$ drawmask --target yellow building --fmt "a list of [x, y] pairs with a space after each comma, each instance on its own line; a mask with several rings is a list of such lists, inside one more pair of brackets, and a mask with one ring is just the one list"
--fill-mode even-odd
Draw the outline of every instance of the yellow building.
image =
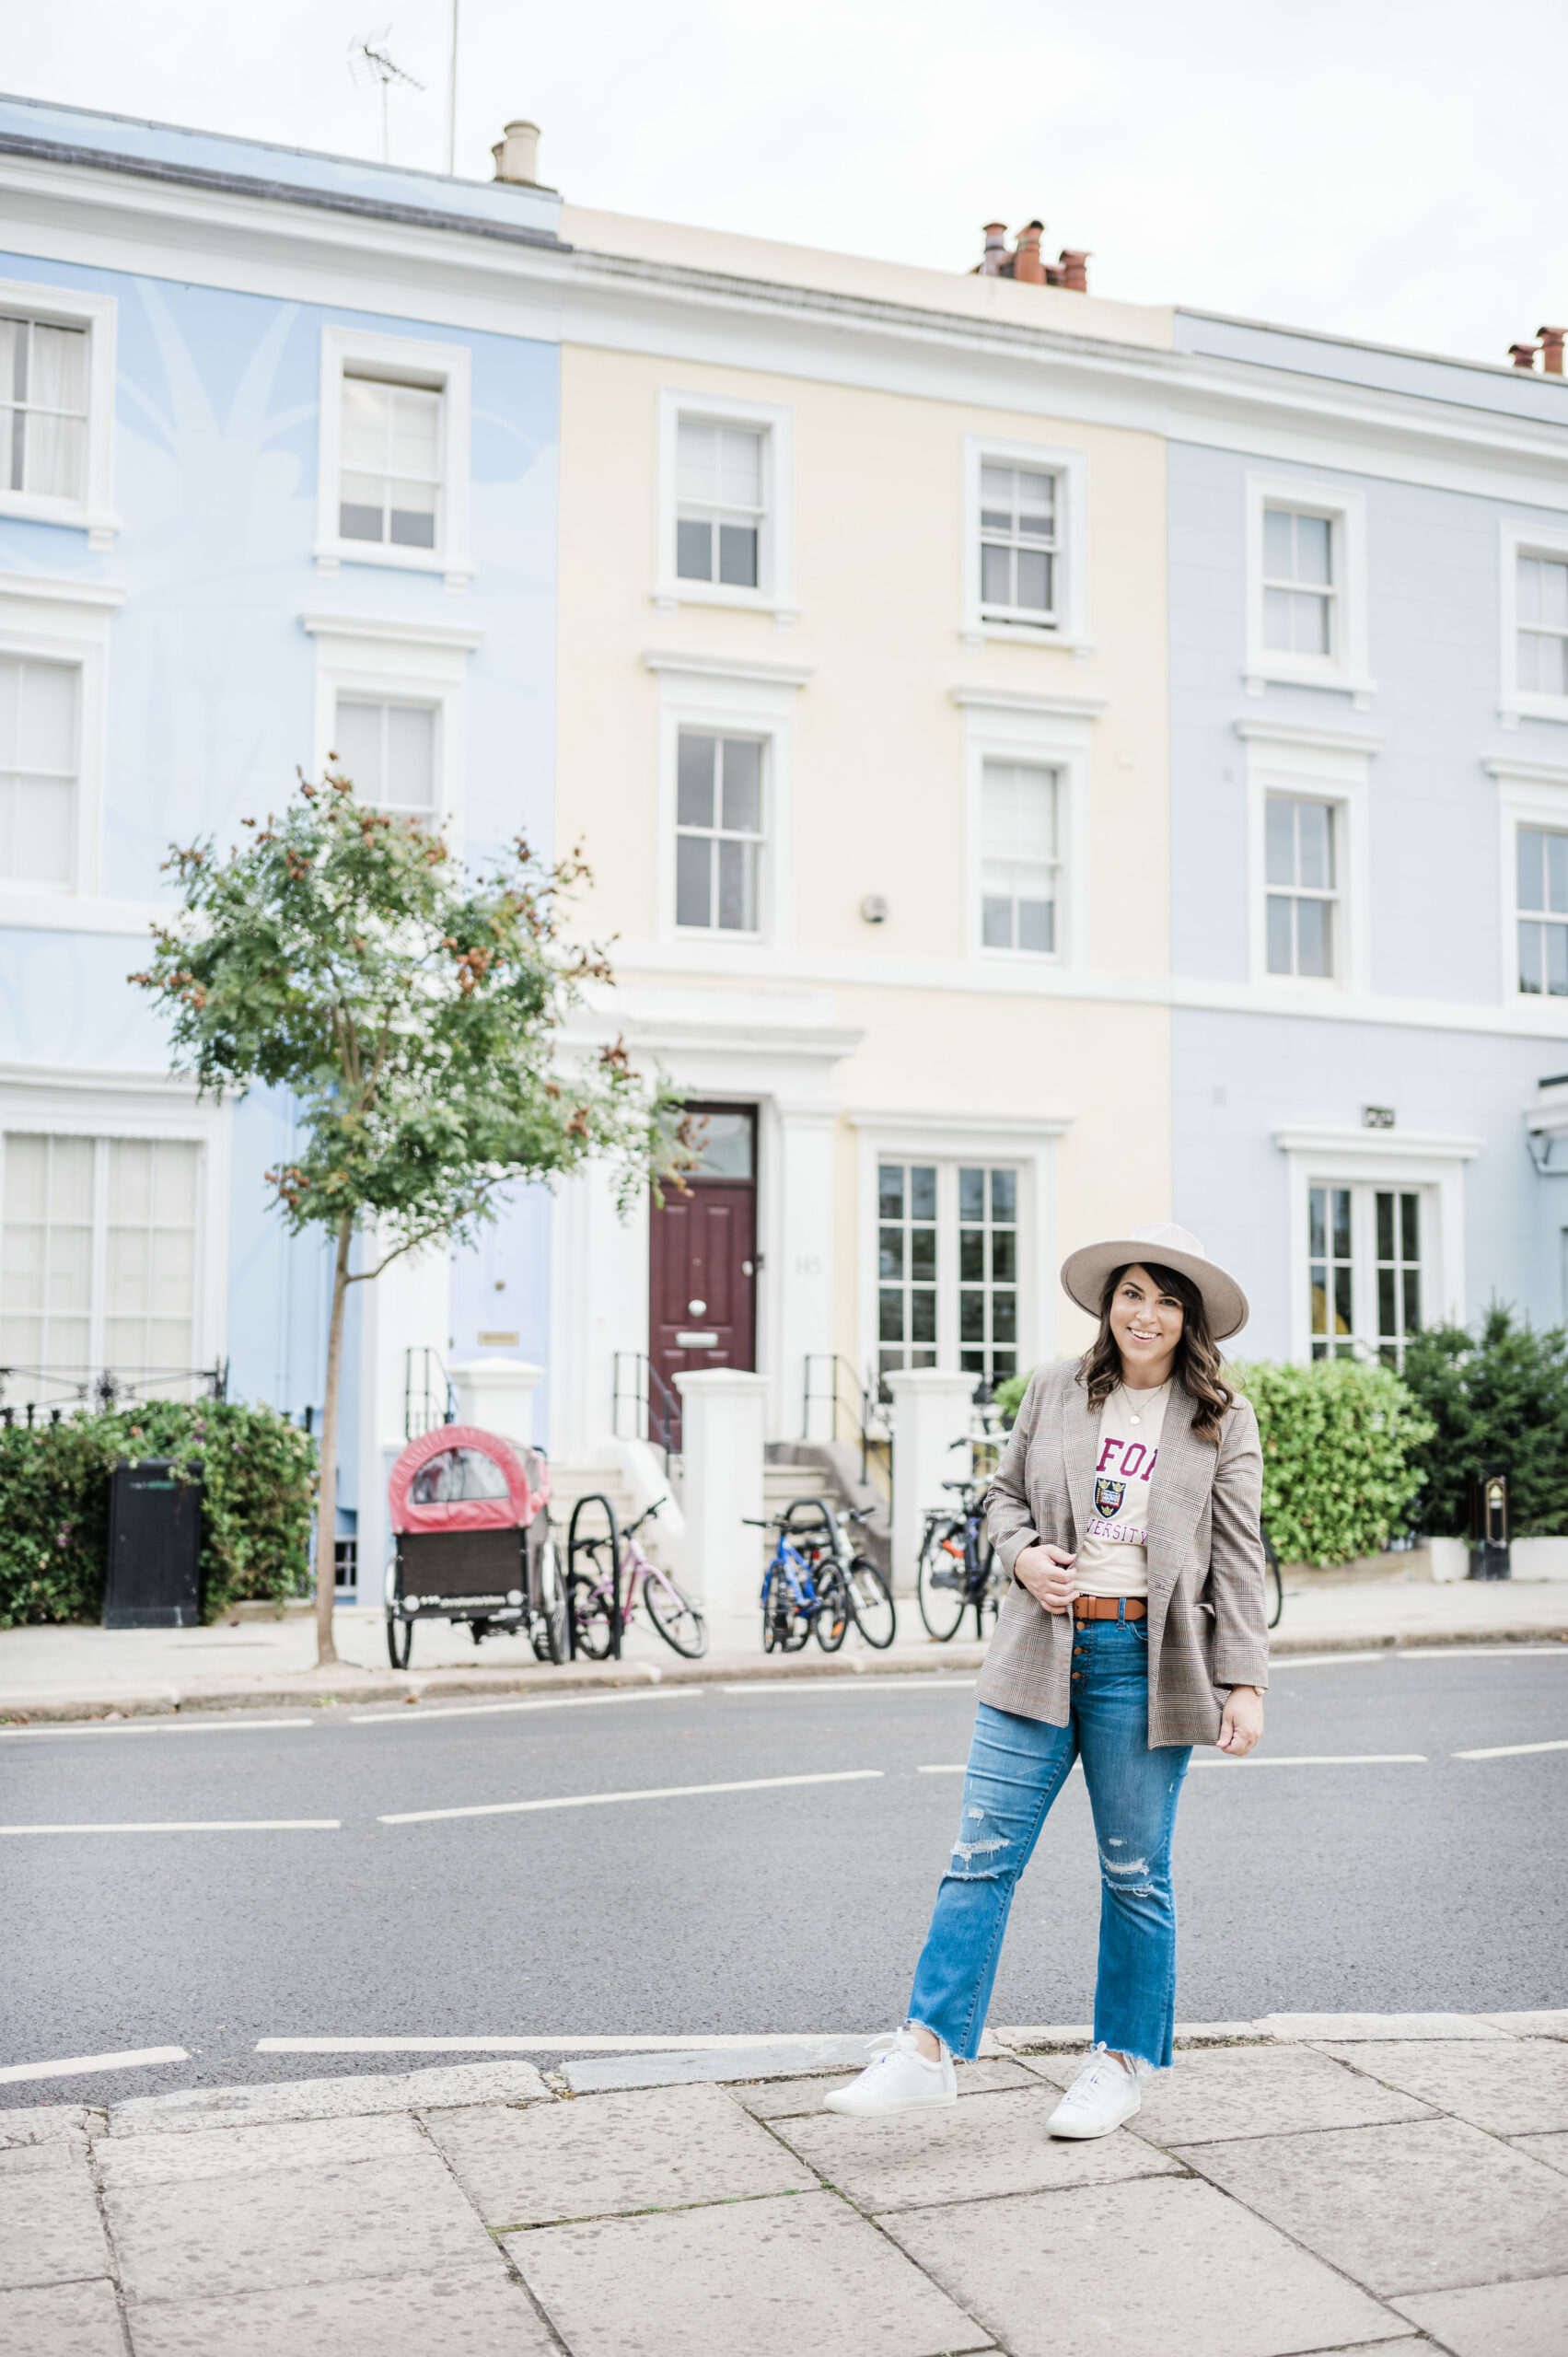
[[634, 1391], [658, 1405], [679, 1370], [730, 1364], [765, 1375], [768, 1438], [829, 1437], [827, 1395], [903, 1367], [941, 1366], [993, 1382], [1082, 1339], [1055, 1276], [1063, 1253], [1086, 1237], [1170, 1213], [1165, 452], [1149, 394], [1171, 340], [1171, 314], [998, 277], [953, 275], [565, 207], [573, 288], [562, 319], [557, 843], [583, 845], [595, 877], [583, 923], [611, 947], [618, 983], [601, 1019], [709, 1115], [708, 1172], [689, 1199], [621, 1225], [592, 1182], [563, 1190], [553, 1224], [552, 1445], [571, 1464], [598, 1455]]

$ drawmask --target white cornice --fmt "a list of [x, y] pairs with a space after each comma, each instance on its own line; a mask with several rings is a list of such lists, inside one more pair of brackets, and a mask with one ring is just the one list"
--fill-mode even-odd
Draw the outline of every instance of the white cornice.
[[814, 668], [722, 657], [697, 653], [648, 649], [641, 656], [645, 668], [655, 672], [667, 672], [733, 680], [749, 680], [771, 685], [803, 686], [814, 677]]
[[487, 633], [482, 628], [426, 624], [400, 619], [308, 612], [300, 615], [301, 627], [312, 637], [365, 640], [407, 645], [471, 651], [482, 644]]
[[1384, 749], [1387, 740], [1382, 735], [1354, 731], [1344, 731], [1276, 721], [1239, 718], [1233, 723], [1236, 734], [1247, 740], [1295, 746], [1317, 750], [1330, 750], [1373, 754]]
[[40, 574], [0, 572], [0, 596], [27, 598], [66, 604], [94, 606], [116, 610], [124, 603], [127, 594], [125, 587], [96, 580], [64, 575], [44, 575]]
[[1035, 693], [986, 687], [958, 685], [949, 690], [951, 700], [956, 705], [1055, 717], [1098, 718], [1109, 708], [1106, 700], [1049, 693]]
[[973, 1111], [889, 1109], [879, 1107], [850, 1107], [843, 1109], [844, 1118], [854, 1126], [867, 1132], [914, 1132], [933, 1139], [970, 1140], [978, 1132], [1020, 1141], [1063, 1136], [1072, 1127], [1075, 1117], [1070, 1114], [1026, 1115]]
[[1568, 764], [1540, 762], [1504, 756], [1485, 758], [1481, 765], [1488, 774], [1498, 780], [1509, 780], [1561, 787], [1568, 786]]
[[1470, 1160], [1483, 1151], [1486, 1141], [1466, 1136], [1343, 1127], [1290, 1127], [1276, 1128], [1272, 1132], [1276, 1145], [1287, 1152], [1330, 1155], [1337, 1161], [1360, 1158], [1370, 1162], [1409, 1159], [1459, 1161]]

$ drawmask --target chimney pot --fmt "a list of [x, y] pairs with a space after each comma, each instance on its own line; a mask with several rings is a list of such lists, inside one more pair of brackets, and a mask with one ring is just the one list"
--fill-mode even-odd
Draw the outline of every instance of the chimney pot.
[[990, 275], [1010, 274], [1011, 257], [1005, 247], [1006, 225], [1000, 222], [990, 222], [983, 226], [985, 245], [981, 261], [976, 267], [976, 274]]
[[1516, 369], [1533, 370], [1537, 348], [1536, 344], [1516, 343], [1509, 347], [1509, 356]]
[[1537, 333], [1540, 341], [1543, 370], [1562, 377], [1564, 373], [1564, 343], [1568, 330], [1544, 326], [1538, 328]]
[[1092, 250], [1077, 250], [1063, 249], [1060, 257], [1060, 265], [1063, 273], [1062, 282], [1064, 287], [1075, 291], [1087, 292], [1086, 264]]
[[539, 127], [530, 122], [519, 120], [505, 123], [503, 139], [493, 146], [495, 180], [525, 185], [538, 185]]
[[1014, 277], [1020, 282], [1040, 284], [1045, 283], [1045, 267], [1040, 253], [1040, 241], [1044, 226], [1040, 220], [1032, 220], [1017, 231], [1015, 243]]

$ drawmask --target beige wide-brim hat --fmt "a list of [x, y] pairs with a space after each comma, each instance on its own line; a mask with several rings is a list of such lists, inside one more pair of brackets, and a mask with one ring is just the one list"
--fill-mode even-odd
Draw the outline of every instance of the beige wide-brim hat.
[[1198, 1238], [1178, 1225], [1164, 1222], [1134, 1228], [1125, 1237], [1085, 1246], [1070, 1255], [1061, 1269], [1062, 1283], [1072, 1300], [1096, 1318], [1099, 1317], [1105, 1283], [1114, 1270], [1132, 1263], [1157, 1264], [1185, 1275], [1197, 1286], [1204, 1302], [1214, 1339], [1225, 1340], [1242, 1330], [1250, 1313], [1243, 1289], [1230, 1274], [1207, 1258]]

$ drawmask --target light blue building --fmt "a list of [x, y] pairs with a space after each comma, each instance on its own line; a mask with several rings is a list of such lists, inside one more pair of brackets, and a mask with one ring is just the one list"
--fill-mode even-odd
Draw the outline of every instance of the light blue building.
[[[523, 266], [556, 250], [557, 197], [531, 184], [476, 184], [8, 99], [0, 109], [0, 1355], [8, 1402], [67, 1399], [105, 1374], [148, 1390], [227, 1362], [233, 1391], [297, 1414], [321, 1399], [328, 1285], [321, 1250], [285, 1239], [261, 1174], [289, 1148], [290, 1104], [261, 1094], [220, 1109], [168, 1077], [164, 1029], [128, 979], [162, 906], [167, 847], [212, 833], [222, 845], [336, 749], [370, 797], [439, 819], [468, 854], [552, 833], [558, 335]], [[379, 1552], [383, 1466], [403, 1435], [409, 1368], [492, 1349], [542, 1361], [548, 1320], [549, 1198], [522, 1201], [477, 1253], [397, 1269], [354, 1298], [339, 1528]]]
[[1254, 1306], [1245, 1348], [1256, 1356], [1399, 1355], [1415, 1324], [1476, 1318], [1494, 1296], [1545, 1324], [1568, 1314], [1568, 1190], [1550, 1170], [1568, 1072], [1568, 382], [1545, 373], [1452, 362], [1179, 311], [1191, 427], [1178, 418], [1169, 438], [1174, 1213], [1243, 1272]]

